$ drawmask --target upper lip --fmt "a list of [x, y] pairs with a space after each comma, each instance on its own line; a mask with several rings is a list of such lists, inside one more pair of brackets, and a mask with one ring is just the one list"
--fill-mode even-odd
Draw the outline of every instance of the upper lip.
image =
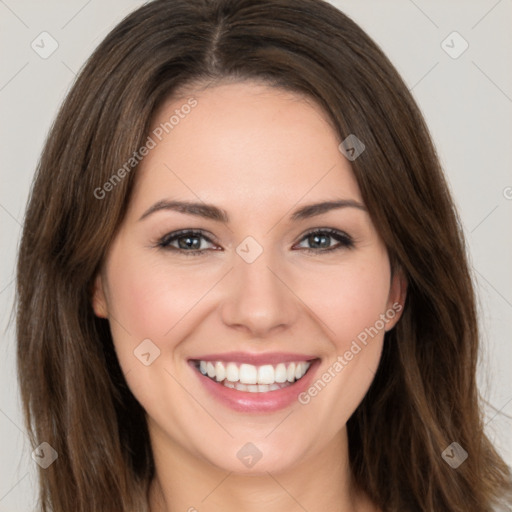
[[262, 353], [236, 352], [226, 352], [228, 353], [209, 354], [190, 358], [191, 361], [210, 361], [233, 362], [251, 364], [255, 366], [268, 364], [273, 365], [281, 363], [307, 361], [311, 361], [319, 357], [306, 354], [276, 352]]

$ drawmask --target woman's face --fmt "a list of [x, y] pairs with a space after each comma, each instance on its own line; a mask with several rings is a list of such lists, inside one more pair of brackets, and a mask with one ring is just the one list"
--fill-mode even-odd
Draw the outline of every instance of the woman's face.
[[[152, 443], [160, 452], [185, 453], [229, 471], [248, 472], [281, 471], [329, 448], [368, 390], [379, 363], [385, 332], [397, 322], [405, 289], [398, 275], [392, 277], [387, 252], [367, 213], [348, 160], [338, 149], [340, 141], [319, 107], [293, 93], [250, 82], [218, 85], [188, 97], [167, 102], [155, 117], [147, 153], [136, 171], [136, 184], [127, 213], [96, 282], [93, 304], [97, 315], [109, 318], [116, 352], [130, 389], [146, 411]], [[314, 207], [310, 205], [339, 201], [338, 207]], [[188, 203], [188, 207], [172, 206], [173, 202]]]

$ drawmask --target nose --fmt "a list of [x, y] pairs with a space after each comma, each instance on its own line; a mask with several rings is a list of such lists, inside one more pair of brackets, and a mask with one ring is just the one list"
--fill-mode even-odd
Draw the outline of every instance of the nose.
[[264, 338], [281, 329], [291, 328], [295, 324], [300, 313], [300, 301], [293, 292], [290, 281], [289, 273], [271, 256], [270, 251], [265, 250], [253, 263], [248, 263], [241, 258], [237, 260], [233, 269], [230, 273], [227, 289], [227, 295], [221, 309], [222, 319], [225, 324], [232, 328], [247, 331], [251, 337]]

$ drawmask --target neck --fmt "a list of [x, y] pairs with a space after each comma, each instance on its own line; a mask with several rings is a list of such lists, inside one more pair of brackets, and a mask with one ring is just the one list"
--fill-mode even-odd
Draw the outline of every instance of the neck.
[[292, 512], [316, 511], [331, 512], [373, 512], [377, 510], [365, 496], [354, 487], [348, 461], [348, 441], [345, 427], [323, 450], [283, 471], [242, 474], [223, 470], [195, 456], [160, 433], [153, 432], [152, 441], [156, 472], [150, 488], [149, 500], [151, 512], [174, 512], [178, 511], [197, 512], [233, 512], [243, 510], [247, 512], [281, 512], [285, 510]]

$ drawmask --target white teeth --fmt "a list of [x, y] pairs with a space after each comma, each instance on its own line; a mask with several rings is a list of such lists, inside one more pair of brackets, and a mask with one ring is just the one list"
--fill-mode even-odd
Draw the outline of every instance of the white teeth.
[[287, 381], [287, 372], [285, 364], [281, 363], [276, 366], [275, 371], [275, 382], [279, 383], [283, 383]]
[[226, 371], [224, 366], [222, 362], [216, 362], [215, 367], [215, 377], [218, 382], [223, 381], [226, 377]]
[[287, 371], [287, 378], [288, 382], [293, 382], [295, 379], [295, 363], [292, 363], [288, 366]]
[[234, 362], [233, 364], [232, 362], [227, 364], [226, 372], [226, 376], [227, 380], [231, 382], [235, 382], [239, 381], [239, 372], [238, 367]]
[[266, 384], [271, 384], [275, 382], [275, 378], [274, 376], [275, 374], [274, 369], [272, 365], [263, 365], [265, 366], [260, 366], [258, 369], [258, 383], [263, 385]]
[[297, 363], [295, 373], [295, 379], [300, 379], [305, 372], [304, 370], [303, 372], [303, 365], [305, 365], [305, 363], [299, 362], [301, 363]]
[[267, 364], [258, 367], [250, 364], [243, 363], [238, 366], [236, 362], [208, 361], [204, 361], [200, 360], [198, 367], [199, 371], [203, 374], [218, 382], [222, 382], [228, 387], [237, 389], [242, 391], [257, 392], [265, 392], [283, 388], [282, 384], [287, 384], [292, 383], [302, 378], [310, 366], [310, 362], [300, 361], [302, 362], [281, 363], [274, 365]]
[[230, 382], [227, 380], [225, 380], [221, 383], [226, 387], [240, 391], [243, 391], [257, 393], [265, 393], [269, 391], [273, 391], [278, 390], [291, 385], [291, 384], [287, 382], [283, 384], [278, 384], [276, 383], [268, 385], [264, 384], [248, 385], [237, 382], [235, 383]]
[[257, 384], [258, 375], [258, 371], [256, 367], [252, 365], [248, 364], [241, 364], [239, 370], [239, 381], [244, 384]]

